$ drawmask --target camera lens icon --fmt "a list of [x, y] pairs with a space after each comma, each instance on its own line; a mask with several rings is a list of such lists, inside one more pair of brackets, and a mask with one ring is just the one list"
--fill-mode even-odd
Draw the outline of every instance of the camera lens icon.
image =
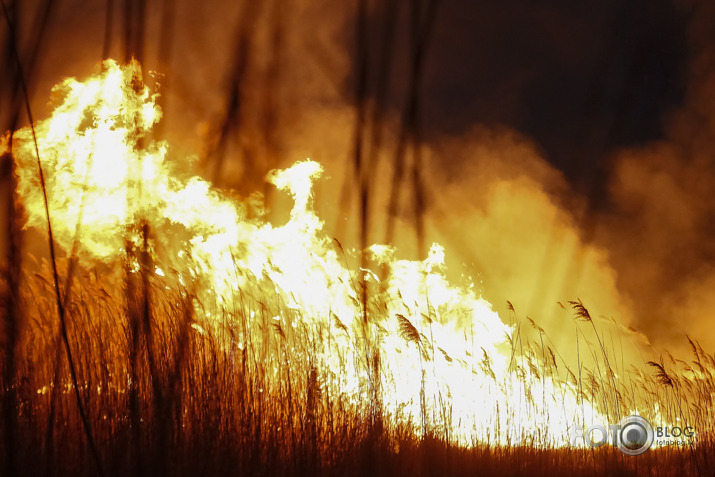
[[634, 415], [630, 415], [620, 420], [618, 424], [618, 447], [620, 451], [629, 456], [636, 456], [644, 453], [650, 448], [654, 440], [654, 432], [652, 426], [647, 420], [640, 416]]

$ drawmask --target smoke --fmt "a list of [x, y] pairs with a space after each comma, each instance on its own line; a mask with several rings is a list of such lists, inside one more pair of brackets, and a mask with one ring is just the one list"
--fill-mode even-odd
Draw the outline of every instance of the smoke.
[[[715, 283], [715, 203], [712, 192], [715, 188], [715, 38], [712, 26], [715, 8], [711, 2], [683, 2], [678, 6], [687, 14], [688, 54], [687, 90], [682, 104], [665, 117], [664, 138], [613, 152], [606, 162], [604, 207], [588, 208], [588, 198], [555, 169], [532, 141], [510, 130], [476, 128], [460, 137], [451, 137], [438, 147], [441, 158], [453, 156], [468, 158], [439, 185], [433, 183], [442, 218], [437, 228], [447, 231], [443, 240], [477, 271], [486, 298], [497, 304], [507, 298], [524, 312], [543, 322], [548, 330], [563, 329], [564, 316], [554, 309], [554, 303], [579, 297], [600, 316], [616, 318], [620, 330], [631, 326], [643, 332], [657, 348], [683, 349], [687, 333], [711, 350], [715, 345], [710, 316], [715, 300], [712, 290]], [[641, 336], [630, 333], [636, 343], [647, 345]], [[453, 216], [460, 227], [446, 225]]]
[[[487, 10], [481, 17], [479, 65], [470, 67], [483, 72], [474, 84], [460, 79], [463, 58], [449, 62], [450, 51], [430, 50], [425, 61], [447, 68], [428, 68], [425, 105], [424, 164], [426, 243], [442, 242], [453, 281], [471, 277], [477, 289], [506, 317], [506, 299], [513, 303], [519, 315], [532, 317], [568, 350], [573, 344], [572, 317], [557, 304], [581, 298], [604, 330], [619, 329], [644, 350], [648, 342], [627, 327], [640, 329], [659, 346], [678, 346], [687, 332], [712, 348], [715, 344], [707, 323], [715, 301], [714, 191], [715, 115], [715, 52], [711, 21], [714, 7], [707, 2], [680, 2], [679, 7], [688, 13], [689, 71], [685, 103], [667, 118], [664, 136], [644, 145], [611, 152], [605, 176], [605, 206], [591, 209], [593, 199], [554, 164], [563, 165], [563, 151], [559, 159], [535, 137], [541, 131], [522, 115], [531, 107], [526, 92], [545, 81], [538, 68], [545, 49], [562, 49], [569, 60], [564, 67], [577, 72], [564, 78], [580, 81], [599, 68], [601, 60], [588, 63], [587, 56], [607, 56], [608, 50], [577, 48], [564, 39], [584, 30], [590, 15], [582, 10], [577, 23], [570, 22], [569, 14], [551, 15], [548, 10], [525, 8], [517, 23], [531, 34], [506, 38], [503, 28], [486, 29]], [[308, 157], [325, 164], [327, 177], [316, 184], [316, 206], [329, 231], [347, 246], [358, 245], [356, 202], [350, 163], [355, 114], [352, 93], [354, 10], [336, 2], [276, 1], [261, 3], [248, 26], [241, 26], [249, 12], [236, 2], [176, 4], [173, 42], [168, 62], [159, 61], [162, 12], [158, 4], [148, 4], [144, 70], [159, 71], [152, 81], [162, 94], [163, 132], [177, 160], [189, 154], [199, 154], [206, 177], [242, 196], [259, 189], [271, 195], [272, 208], [279, 211], [291, 204], [260, 181], [268, 171]], [[37, 74], [32, 107], [43, 112], [50, 86], [68, 75], [84, 76], [99, 64], [105, 12], [100, 8], [85, 10], [83, 2], [66, 1], [59, 5]], [[369, 242], [384, 241], [387, 207], [407, 71], [406, 32], [398, 28], [390, 102], [380, 121], [385, 131], [374, 184]], [[410, 198], [406, 193], [398, 210], [395, 240], [404, 258], [418, 258]], [[523, 61], [503, 60], [526, 44], [534, 47], [526, 69]], [[121, 58], [121, 23], [117, 13], [110, 53]], [[215, 169], [222, 126], [231, 126], [218, 174]], [[238, 88], [241, 108], [229, 123], [231, 88]], [[558, 113], [540, 122], [567, 123], [564, 106], [554, 105]], [[456, 33], [446, 45], [468, 45], [470, 39]], [[559, 55], [548, 53], [548, 70], [557, 69]], [[601, 15], [592, 30], [608, 27], [608, 15]], [[547, 32], [552, 34], [541, 50], [535, 46]], [[433, 86], [440, 73], [448, 90]], [[579, 142], [571, 140], [565, 150], [572, 155]], [[560, 136], [557, 126], [551, 126], [550, 141]], [[445, 13], [445, 21], [460, 15], [455, 9]], [[57, 39], [62, 39], [63, 55], [57, 56]], [[504, 23], [511, 15], [500, 10], [498, 17]], [[587, 142], [582, 155], [593, 157]], [[459, 106], [472, 113], [458, 116]]]
[[[425, 246], [437, 241], [446, 249], [446, 273], [452, 283], [473, 284], [478, 293], [493, 305], [503, 319], [510, 320], [506, 300], [513, 305], [518, 316], [533, 318], [567, 359], [576, 356], [576, 328], [568, 301], [581, 299], [591, 311], [600, 332], [622, 342], [615, 346], [633, 362], [641, 362], [640, 353], [651, 352], [648, 339], [631, 328], [637, 323], [631, 296], [619, 289], [619, 273], [613, 262], [612, 251], [603, 244], [590, 240], [578, 219], [586, 210], [587, 199], [572, 187], [564, 175], [547, 161], [533, 140], [509, 128], [477, 126], [462, 135], [445, 135], [423, 144], [425, 162], [422, 172], [426, 198], [425, 223]], [[328, 176], [317, 183], [315, 201], [319, 216], [326, 221], [327, 230], [348, 247], [358, 247], [357, 213], [354, 199], [346, 209], [339, 204], [345, 177], [351, 177], [352, 167], [344, 150], [351, 138], [353, 114], [349, 108], [323, 109], [308, 116], [297, 132], [286, 139], [286, 149], [299, 155], [307, 154], [325, 164]], [[369, 235], [370, 244], [384, 241], [393, 167], [395, 137], [385, 138], [385, 149], [375, 173], [373, 212]], [[419, 259], [410, 186], [406, 184], [396, 219], [397, 225], [394, 240], [399, 258]]]
[[470, 159], [459, 172], [432, 184], [431, 233], [452, 254], [450, 268], [472, 278], [484, 296], [507, 318], [506, 299], [512, 304], [520, 317], [529, 316], [537, 322], [566, 356], [576, 357], [576, 327], [568, 302], [580, 299], [591, 310], [600, 332], [623, 339], [624, 354], [634, 359], [648, 348], [648, 339], [628, 329], [634, 317], [629, 296], [620, 292], [617, 285], [618, 276], [608, 249], [588, 240], [573, 212], [585, 205], [585, 199], [573, 190], [563, 175], [541, 156], [532, 140], [510, 130], [478, 127], [462, 138], [450, 138], [440, 143], [432, 153], [436, 166], [438, 158], [458, 154], [468, 155]]
[[[711, 192], [715, 189], [715, 40], [711, 19], [715, 17], [715, 6], [707, 2], [684, 2], [679, 6], [686, 11], [689, 54], [686, 92], [683, 104], [666, 116], [663, 139], [614, 151], [606, 161], [605, 196], [597, 198], [602, 207], [588, 207], [590, 198], [548, 161], [549, 157], [529, 137], [508, 128], [475, 127], [463, 135], [443, 137], [429, 145], [434, 155], [431, 187], [435, 234], [475, 272], [486, 299], [497, 305], [507, 298], [523, 313], [532, 316], [549, 330], [563, 337], [567, 348], [569, 336], [562, 332], [566, 317], [555, 304], [578, 297], [607, 323], [613, 317], [621, 331], [633, 327], [644, 333], [657, 348], [684, 349], [686, 333], [711, 350], [715, 345], [710, 323], [715, 281], [715, 201]], [[638, 334], [626, 331], [642, 351], [648, 347], [648, 341]]]
[[715, 228], [715, 202], [712, 192], [715, 188], [715, 38], [712, 26], [715, 8], [711, 2], [681, 2], [681, 7], [687, 10], [689, 19], [688, 37], [690, 54], [686, 102], [668, 118], [665, 138], [661, 141], [621, 151], [614, 155], [608, 193], [612, 203], [611, 210], [602, 215], [597, 241], [607, 247], [618, 274], [618, 288], [632, 298], [637, 324], [665, 346], [683, 342], [685, 332], [700, 340], [711, 350], [715, 343], [710, 323], [715, 279], [715, 244], [712, 239]]

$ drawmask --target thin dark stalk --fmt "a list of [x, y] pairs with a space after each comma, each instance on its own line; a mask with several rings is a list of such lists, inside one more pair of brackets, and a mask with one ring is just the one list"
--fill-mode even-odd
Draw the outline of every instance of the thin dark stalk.
[[[213, 175], [214, 183], [219, 183], [227, 148], [231, 134], [239, 132], [242, 125], [243, 105], [243, 91], [246, 76], [252, 63], [252, 47], [253, 39], [250, 33], [255, 24], [263, 4], [249, 0], [244, 2], [239, 23], [237, 27], [236, 44], [234, 55], [235, 60], [230, 79], [230, 88], [226, 112], [220, 128], [219, 135], [216, 145], [209, 155], [209, 159], [213, 159]], [[244, 175], [249, 181], [254, 169], [253, 157], [244, 146], [243, 155], [245, 171]]]
[[112, 35], [112, 29], [114, 13], [114, 0], [106, 0], [105, 24], [104, 29], [104, 35], [102, 51], [102, 60], [108, 59], [111, 51]]
[[[55, 348], [56, 348], [50, 400], [50, 409], [48, 416], [45, 439], [46, 466], [45, 467], [47, 476], [51, 475], [54, 456], [54, 430], [56, 403], [59, 390], [59, 379], [61, 367], [62, 348], [60, 339], [61, 329], [58, 332], [58, 337]], [[90, 159], [90, 163], [85, 176], [78, 216], [73, 241], [73, 245], [69, 260], [67, 274], [65, 279], [63, 305], [65, 310], [67, 309], [70, 301], [72, 284], [78, 260], [77, 255], [79, 250], [81, 229], [84, 213], [85, 202], [85, 197], [84, 193], [88, 183], [94, 157], [93, 154]]]
[[[397, 0], [386, 0], [383, 4], [383, 16], [382, 35], [377, 68], [377, 77], [375, 87], [375, 103], [371, 120], [371, 128], [367, 166], [363, 171], [361, 177], [361, 203], [363, 204], [365, 228], [369, 231], [371, 223], [371, 194], [380, 152], [382, 145], [383, 121], [386, 107], [390, 73], [394, 49], [394, 41], [397, 13]], [[364, 250], [367, 245], [367, 236], [365, 236], [360, 248]]]
[[145, 22], [146, 2], [143, 0], [125, 0], [124, 9], [124, 21], [125, 63], [129, 63], [133, 57], [141, 62], [144, 56], [145, 28]]
[[404, 109], [398, 143], [394, 160], [394, 167], [388, 208], [386, 234], [386, 242], [391, 243], [394, 237], [394, 231], [406, 166], [406, 153], [409, 147], [413, 152], [413, 159], [411, 173], [414, 198], [414, 214], [419, 253], [422, 257], [424, 245], [424, 225], [423, 218], [425, 206], [424, 199], [424, 189], [421, 178], [422, 159], [420, 141], [421, 137], [420, 118], [420, 92], [424, 70], [424, 63], [427, 47], [434, 26], [438, 0], [428, 0], [426, 9], [422, 5], [423, 0], [412, 0], [410, 14], [410, 40], [411, 58], [409, 84], [406, 105]]
[[[270, 12], [270, 46], [269, 61], [264, 74], [264, 79], [261, 94], [262, 111], [261, 122], [261, 132], [264, 149], [263, 170], [273, 168], [276, 161], [280, 156], [282, 148], [277, 132], [280, 124], [280, 116], [282, 65], [284, 61], [286, 20], [290, 16], [289, 3], [279, 0], [272, 0]], [[264, 182], [264, 191], [265, 203], [271, 203], [271, 196], [274, 188], [268, 186], [268, 182]]]
[[20, 244], [15, 207], [16, 203], [15, 196], [14, 162], [11, 154], [2, 156], [3, 166], [8, 168], [7, 179], [10, 184], [7, 211], [8, 212], [6, 235], [8, 243], [7, 258], [8, 258], [7, 269], [4, 273], [8, 288], [4, 297], [4, 335], [2, 380], [0, 390], [2, 397], [2, 425], [5, 452], [4, 461], [5, 476], [16, 476], [17, 409], [18, 399], [15, 383], [17, 376], [17, 364], [16, 359], [19, 330], [20, 313], [19, 308], [19, 291], [21, 268]]
[[[23, 75], [21, 62], [16, 44], [13, 44], [14, 53], [18, 75], [17, 76], [21, 85], [25, 103], [26, 111], [31, 128], [39, 175], [45, 209], [45, 216], [48, 227], [48, 234], [49, 248], [57, 308], [62, 330], [62, 335], [71, 375], [77, 406], [92, 455], [99, 475], [103, 476], [101, 459], [92, 434], [91, 427], [80, 395], [76, 372], [68, 337], [65, 316], [65, 309], [61, 296], [52, 228], [46, 187], [37, 138], [32, 115], [27, 87]], [[10, 36], [12, 43], [15, 41], [14, 27], [4, 2], [2, 2], [3, 12], [9, 29], [13, 32]]]
[[[367, 27], [367, 0], [358, 0], [358, 11], [356, 23], [356, 69], [355, 94], [356, 110], [353, 149], [353, 177], [359, 180], [362, 173], [363, 148], [366, 114], [367, 78], [368, 63], [369, 59]], [[366, 245], [366, 211], [364, 198], [362, 196], [359, 204], [360, 228], [360, 244], [363, 252]], [[363, 313], [363, 328], [367, 330], [367, 285], [361, 273], [360, 285]], [[362, 252], [361, 259], [361, 267], [366, 268], [366, 255]], [[366, 347], [368, 342], [366, 335]]]
[[133, 248], [128, 239], [125, 244], [126, 254], [125, 287], [124, 291], [126, 299], [127, 313], [129, 324], [128, 332], [129, 360], [129, 372], [130, 382], [128, 392], [128, 398], [129, 418], [131, 430], [131, 439], [132, 443], [137, 475], [143, 475], [143, 463], [141, 443], [141, 423], [139, 393], [139, 357], [140, 331], [138, 314], [135, 309], [136, 295], [136, 288], [135, 280], [130, 269], [130, 261], [134, 255]]
[[[21, 242], [17, 223], [15, 162], [12, 153], [12, 143], [18, 115], [13, 113], [11, 117], [11, 122], [8, 152], [0, 156], [0, 167], [2, 167], [3, 182], [7, 181], [7, 220], [5, 234], [7, 245], [7, 269], [3, 270], [7, 288], [3, 297], [4, 319], [4, 330], [2, 380], [0, 384], [2, 412], [2, 433], [4, 453], [4, 473], [9, 477], [14, 477], [17, 472], [17, 446], [18, 424], [17, 419], [18, 397], [16, 385], [17, 373], [17, 350], [20, 314], [19, 305], [19, 292], [21, 272]], [[5, 54], [5, 64], [7, 76], [13, 76], [13, 84], [10, 85], [13, 92], [17, 90], [19, 81], [11, 47], [14, 39], [8, 39]], [[14, 102], [13, 109], [17, 103], [14, 93], [9, 99]], [[8, 36], [13, 35], [14, 31], [10, 30]]]
[[[45, 34], [51, 18], [54, 4], [53, 0], [46, 0], [35, 21], [33, 29], [34, 35], [33, 39], [30, 43], [31, 47], [29, 51], [26, 55], [27, 60], [24, 63], [24, 71], [27, 76], [26, 83], [28, 91], [31, 89], [31, 82], [34, 77], [33, 73], [45, 38]], [[10, 112], [9, 128], [12, 132], [15, 130], [24, 106], [20, 93], [21, 83], [14, 78], [11, 85], [10, 96], [12, 102]], [[15, 54], [13, 49], [17, 48], [15, 34], [14, 30], [8, 33], [14, 36], [7, 42], [6, 63], [9, 66], [15, 63]], [[17, 6], [12, 10], [17, 17]], [[16, 24], [17, 20], [12, 23]]]
[[[160, 71], [164, 74], [161, 87], [162, 91], [157, 100], [157, 105], [165, 112], [169, 95], [167, 93], [170, 88], [171, 75], [169, 74], [171, 70], [170, 66], [173, 47], [173, 43], [175, 24], [176, 0], [163, 0], [161, 8], [162, 13], [161, 16], [160, 35], [158, 51]], [[165, 127], [165, 121], [159, 121], [154, 126], [153, 131], [154, 137], [162, 139], [164, 135]]]

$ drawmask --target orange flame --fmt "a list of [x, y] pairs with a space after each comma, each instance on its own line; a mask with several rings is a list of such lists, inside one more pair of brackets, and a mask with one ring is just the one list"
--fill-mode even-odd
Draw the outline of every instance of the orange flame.
[[[434, 243], [424, 261], [395, 260], [393, 247], [378, 244], [368, 248], [372, 258], [390, 272], [383, 281], [371, 270], [350, 271], [343, 256], [323, 230], [323, 223], [312, 208], [312, 184], [323, 173], [321, 164], [307, 160], [268, 175], [267, 181], [293, 196], [294, 205], [287, 223], [277, 227], [260, 218], [248, 219], [247, 204], [232, 199], [199, 177], [182, 173], [167, 159], [168, 143], [150, 140], [151, 129], [162, 116], [153, 93], [141, 82], [141, 68], [136, 62], [123, 67], [108, 60], [99, 74], [81, 82], [69, 78], [52, 91], [57, 104], [51, 118], [35, 124], [41, 161], [45, 169], [52, 222], [58, 246], [70, 251], [79, 229], [79, 256], [83, 262], [124, 260], [127, 242], [140, 245], [133, 224], [146, 219], [153, 232], [150, 243], [155, 274], [187, 287], [201, 283], [196, 330], [218, 329], [225, 311], [248, 293], [261, 294], [255, 301], [271, 311], [274, 324], [282, 329], [306, 329], [317, 366], [331, 377], [330, 385], [358, 405], [369, 378], [366, 366], [360, 365], [364, 348], [354, 344], [370, 338], [379, 349], [383, 413], [418, 427], [447, 428], [463, 445], [483, 441], [504, 444], [531, 443], [568, 444], [568, 427], [586, 417], [589, 422], [607, 422], [592, 406], [577, 398], [575, 385], [560, 383], [514, 358], [514, 328], [505, 324], [474, 288], [451, 285], [444, 274], [444, 248]], [[18, 163], [18, 190], [27, 211], [27, 226], [44, 229], [46, 225], [30, 129], [15, 132], [13, 155]], [[361, 273], [372, 291], [369, 302], [362, 305], [357, 288]], [[363, 306], [367, 306], [370, 320], [367, 334], [362, 327]], [[248, 316], [257, 321], [262, 312], [256, 304]], [[226, 346], [243, 346], [230, 341]]]

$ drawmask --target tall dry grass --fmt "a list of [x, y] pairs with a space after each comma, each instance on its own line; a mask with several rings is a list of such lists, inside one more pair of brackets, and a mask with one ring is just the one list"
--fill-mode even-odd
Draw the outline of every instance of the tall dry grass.
[[[337, 317], [306, 316], [283, 303], [265, 283], [256, 282], [239, 291], [232, 302], [220, 307], [199, 300], [196, 291], [206, 284], [178, 285], [149, 273], [146, 242], [150, 232], [143, 226], [144, 248], [127, 250], [125, 263], [100, 264], [93, 270], [77, 269], [73, 252], [35, 263], [23, 251], [11, 156], [1, 164], [9, 211], [3, 229], [9, 246], [3, 259], [2, 304], [1, 459], [2, 476], [251, 475], [370, 475], [605, 475], [700, 475], [713, 467], [713, 407], [715, 359], [691, 339], [693, 358], [687, 362], [666, 353], [661, 361], [630, 369], [618, 359], [621, 349], [608, 345], [582, 302], [571, 302], [579, 354], [574, 365], [562, 357], [544, 330], [533, 320], [520, 318], [512, 305], [507, 308], [516, 332], [510, 337], [510, 368], [523, 383], [525, 406], [506, 407], [507, 422], [501, 421], [473, 436], [471, 446], [459, 445], [452, 428], [452, 405], [447, 395], [428, 398], [424, 388], [437, 352], [449, 359], [453, 350], [439, 348], [407, 318], [398, 316], [401, 339], [418, 348], [422, 380], [419, 417], [387, 413], [383, 407], [384, 366], [379, 347], [366, 324], [389, 320], [363, 282], [353, 284], [364, 305], [362, 333], [347, 328]], [[686, 422], [698, 430], [698, 446], [684, 449], [665, 447], [632, 459], [613, 449], [557, 449], [538, 431], [523, 441], [499, 446], [526, 415], [538, 416], [544, 427], [549, 425], [544, 382], [549, 378], [560, 384], [556, 389], [574, 389], [582, 403], [593, 403], [614, 423], [628, 410], [658, 410], [665, 422]], [[382, 139], [394, 44], [397, 1], [382, 4], [379, 54], [368, 49], [367, 1], [361, 1], [358, 17], [355, 97], [357, 113], [352, 177], [346, 182], [357, 184], [362, 248], [369, 242], [371, 181]], [[436, 0], [410, 2], [409, 81], [394, 160], [393, 202], [409, 179], [414, 198], [416, 229], [421, 248], [424, 195], [420, 163], [420, 91]], [[241, 109], [245, 74], [251, 66], [252, 24], [259, 12], [259, 4], [247, 3], [236, 33], [236, 60], [231, 73], [228, 103], [213, 158], [216, 173], [221, 170], [227, 142], [241, 125], [246, 112]], [[125, 57], [141, 56], [144, 49], [144, 2], [124, 1], [123, 33]], [[475, 354], [467, 365], [499, 386], [507, 379], [493, 372], [493, 355]], [[343, 375], [356, 368], [363, 376], [360, 401], [344, 391]], [[13, 111], [10, 130], [14, 130], [22, 105], [18, 72], [12, 85]], [[29, 80], [45, 29], [40, 23], [25, 74]], [[110, 51], [113, 1], [108, 2], [103, 52]], [[335, 340], [344, 335], [362, 358], [354, 362]], [[268, 108], [264, 126], [267, 144], [275, 119], [275, 105]], [[320, 366], [326, 351], [341, 364], [337, 370]], [[388, 238], [392, 238], [397, 202], [388, 210]], [[199, 315], [211, 314], [217, 327], [202, 327]], [[275, 56], [280, 52], [280, 25], [275, 27]], [[277, 24], [283, 19], [275, 3], [271, 14]], [[43, 19], [49, 18], [52, 1], [46, 1]], [[170, 41], [164, 39], [163, 55], [169, 56]], [[371, 55], [378, 71], [367, 72]], [[141, 265], [136, 273], [127, 265], [134, 260]], [[366, 84], [367, 73], [377, 78], [373, 86]], [[372, 111], [365, 105], [370, 96], [375, 97]], [[242, 151], [251, 166], [252, 151]], [[542, 389], [541, 396], [531, 393], [532, 387]], [[467, 332], [464, 347], [471, 348]], [[166, 12], [164, 24], [173, 22]]]
[[[542, 396], [532, 394], [525, 400], [529, 409], [509, 409], [510, 422], [495, 423], [491, 443], [476, 434], [471, 446], [460, 445], [449, 430], [450, 400], [443, 395], [436, 410], [420, 390], [421, 414], [410, 419], [379, 412], [379, 426], [373, 401], [382, 397], [367, 380], [362, 383], [365, 400], [353, 401], [341, 392], [340, 375], [320, 365], [320, 352], [342, 353], [331, 341], [339, 333], [352, 333], [352, 346], [362, 347], [361, 335], [345, 328], [335, 317], [316, 328], [300, 325], [311, 318], [286, 307], [259, 283], [240, 292], [231, 305], [207, 311], [189, 288], [170, 287], [157, 276], [148, 277], [151, 296], [148, 326], [136, 347], [133, 339], [132, 306], [143, 307], [144, 299], [135, 304], [122, 288], [122, 267], [76, 271], [74, 292], [66, 305], [67, 335], [76, 366], [78, 388], [74, 388], [66, 360], [58, 361], [59, 325], [49, 263], [41, 262], [37, 271], [22, 270], [18, 300], [22, 313], [17, 341], [15, 379], [3, 392], [16, 397], [11, 412], [15, 427], [13, 442], [3, 439], [3, 448], [13, 448], [13, 475], [97, 475], [76, 402], [75, 390], [83, 401], [105, 475], [433, 475], [438, 474], [461, 475], [547, 475], [558, 471], [591, 475], [605, 472], [617, 475], [698, 475], [712, 465], [712, 423], [715, 360], [692, 340], [693, 357], [688, 363], [666, 354], [662, 363], [649, 363], [656, 372], [615, 367], [616, 349], [607, 348], [582, 304], [574, 306], [574, 326], [594, 366], [581, 361], [572, 370], [553, 347], [547, 334], [532, 320], [521, 320], [511, 306], [510, 313], [518, 327], [511, 339], [513, 368], [530, 390], [534, 382], [550, 378], [579, 390], [582, 401], [594, 403], [615, 423], [625, 410], [660, 408], [661, 418], [668, 422], [686, 422], [698, 430], [697, 446], [691, 449], [661, 448], [632, 459], [614, 449], [554, 449], [543, 434], [534, 433], [523, 442], [505, 446], [494, 444], [521, 416], [534, 413], [548, 426]], [[434, 347], [406, 317], [400, 317], [399, 332], [406, 343], [420, 348], [422, 376], [430, 372], [431, 352], [451, 353]], [[504, 379], [491, 370], [491, 355], [474, 355], [473, 368], [497, 382]], [[213, 328], [199, 326], [196, 311], [212, 312], [221, 325]], [[68, 259], [58, 258], [59, 274], [67, 273]], [[343, 368], [369, 365], [344, 359]], [[383, 319], [373, 308], [369, 319]], [[379, 362], [371, 372], [383, 376]]]

